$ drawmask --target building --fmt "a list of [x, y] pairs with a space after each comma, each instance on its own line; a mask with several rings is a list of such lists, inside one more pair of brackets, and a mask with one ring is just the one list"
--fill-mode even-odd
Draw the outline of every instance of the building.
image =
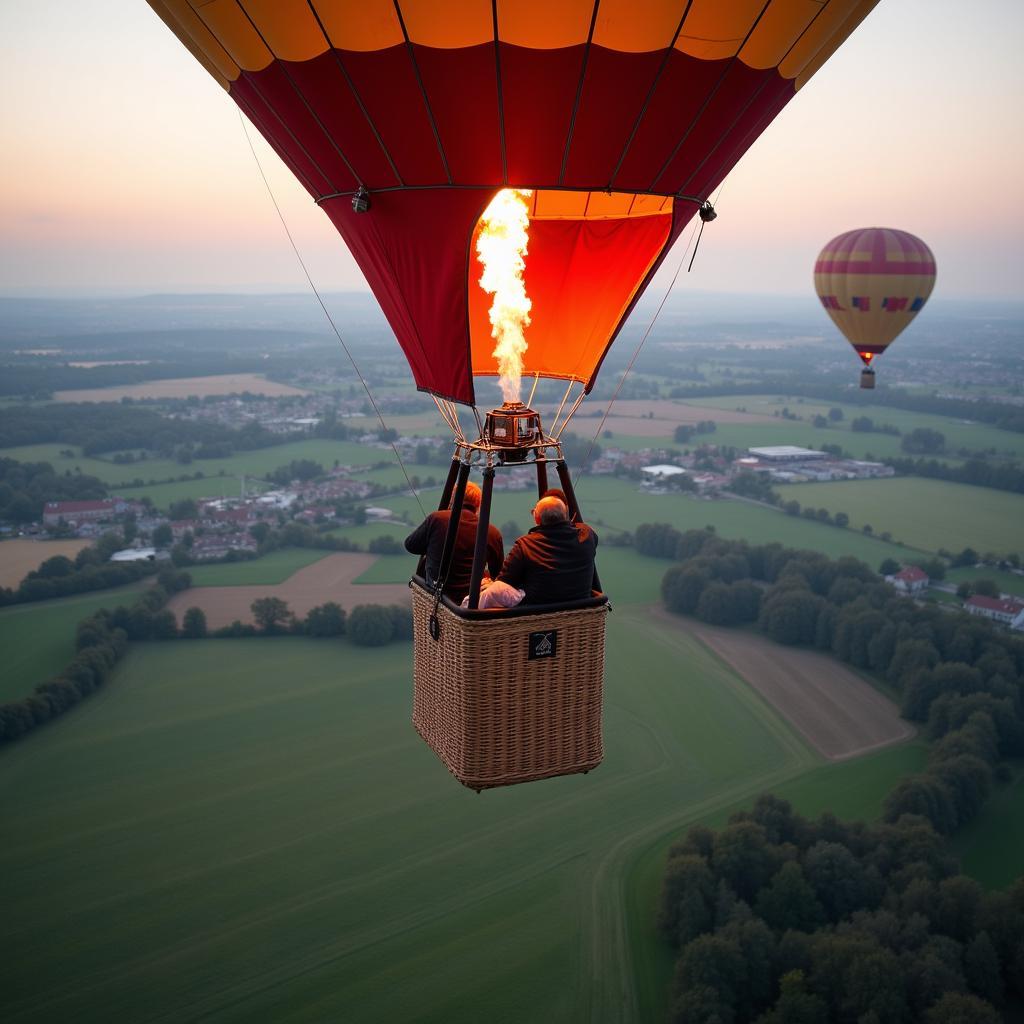
[[61, 520], [69, 525], [106, 520], [127, 511], [128, 505], [122, 498], [81, 501], [58, 501], [45, 503], [43, 513], [43, 525], [57, 525]]
[[168, 559], [169, 555], [165, 552], [158, 552], [154, 547], [142, 547], [119, 550], [111, 555], [110, 561], [118, 563], [154, 561]]
[[930, 580], [929, 576], [917, 566], [907, 566], [894, 575], [885, 577], [886, 581], [899, 591], [906, 594], [915, 595], [922, 592], [928, 588]]
[[1004, 598], [993, 598], [981, 595], [973, 595], [964, 604], [964, 609], [971, 614], [985, 617], [998, 622], [1016, 630], [1024, 630], [1024, 603], [1014, 599]]
[[772, 463], [785, 462], [796, 462], [829, 458], [828, 453], [791, 445], [773, 446], [748, 448], [749, 454], [759, 460]]
[[668, 464], [656, 464], [658, 465], [643, 466], [641, 472], [643, 473], [645, 481], [652, 482], [663, 482], [671, 477], [677, 476], [681, 474], [685, 474], [685, 470], [677, 466]]

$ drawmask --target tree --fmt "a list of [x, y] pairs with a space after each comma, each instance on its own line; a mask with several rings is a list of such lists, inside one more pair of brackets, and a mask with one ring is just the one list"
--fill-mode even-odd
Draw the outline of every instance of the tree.
[[983, 998], [997, 1006], [1003, 1003], [1004, 989], [999, 957], [991, 939], [986, 931], [981, 931], [969, 942], [965, 951], [964, 960], [966, 979], [971, 989]]
[[819, 996], [809, 992], [803, 971], [793, 970], [782, 976], [780, 980], [780, 995], [772, 1010], [758, 1018], [758, 1024], [828, 1024], [829, 1018], [827, 1004]]
[[936, 454], [944, 451], [946, 442], [945, 437], [941, 432], [928, 428], [916, 428], [904, 436], [901, 442], [901, 447], [903, 451], [913, 454]]
[[286, 602], [280, 598], [268, 596], [263, 598], [256, 599], [250, 606], [256, 624], [263, 632], [269, 634], [277, 632], [291, 620], [292, 614]]
[[891, 558], [884, 558], [880, 564], [878, 573], [884, 576], [894, 575], [900, 571], [900, 564], [895, 560]]
[[762, 606], [759, 621], [761, 628], [776, 642], [787, 644], [812, 644], [815, 639], [818, 615], [825, 604], [822, 598], [803, 590], [788, 590], [781, 592], [772, 592]]
[[374, 604], [368, 604], [354, 607], [347, 621], [347, 631], [353, 642], [361, 646], [383, 646], [392, 640], [394, 633], [394, 620], [388, 607]]
[[969, 586], [969, 590], [975, 594], [998, 599], [1000, 596], [1000, 591], [998, 586], [992, 579], [982, 578], [970, 582]]
[[1002, 1024], [1002, 1017], [991, 1004], [973, 995], [951, 992], [947, 992], [928, 1010], [925, 1016], [926, 1024]]
[[715, 880], [703, 857], [692, 855], [670, 857], [664, 878], [658, 920], [659, 930], [675, 945], [682, 947], [698, 936], [712, 929], [714, 922], [713, 911], [715, 895]]
[[194, 639], [207, 637], [207, 623], [205, 612], [197, 606], [192, 606], [186, 610], [183, 616], [181, 634], [183, 638]]
[[834, 518], [834, 522], [836, 526], [844, 529], [848, 527], [850, 520], [849, 516], [847, 513], [840, 511], [835, 514]]
[[312, 608], [307, 615], [305, 621], [305, 630], [310, 636], [319, 637], [333, 637], [341, 635], [345, 632], [346, 624], [346, 614], [343, 608], [335, 602], [326, 602], [325, 604]]
[[841, 407], [833, 407], [829, 409], [828, 417], [833, 422], [841, 422], [844, 418], [844, 413]]
[[173, 533], [171, 527], [168, 523], [162, 523], [153, 529], [151, 537], [152, 542], [155, 548], [164, 549], [170, 547], [173, 543]]
[[756, 913], [779, 932], [791, 929], [803, 931], [812, 931], [824, 921], [824, 910], [811, 885], [807, 882], [800, 864], [793, 860], [784, 864], [772, 879], [768, 886], [762, 889], [758, 896], [755, 906]]
[[704, 589], [709, 582], [709, 576], [705, 571], [691, 567], [674, 567], [665, 574], [661, 586], [663, 602], [670, 610], [679, 614], [692, 614], [696, 609]]

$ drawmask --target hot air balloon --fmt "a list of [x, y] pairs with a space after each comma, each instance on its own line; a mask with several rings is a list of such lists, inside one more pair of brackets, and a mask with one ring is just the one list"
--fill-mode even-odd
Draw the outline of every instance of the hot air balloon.
[[860, 383], [861, 388], [875, 388], [875, 372], [871, 364], [913, 320], [932, 292], [936, 274], [935, 259], [930, 249], [922, 240], [907, 232], [889, 228], [865, 228], [845, 232], [828, 242], [817, 257], [814, 273], [815, 290], [824, 308], [865, 364]]
[[[869, 12], [877, 0], [233, 0], [148, 0], [151, 6], [242, 110], [334, 223], [367, 279], [408, 360], [417, 387], [431, 394], [455, 435], [455, 453], [440, 507], [452, 506], [453, 535], [470, 469], [482, 468], [481, 537], [488, 527], [492, 479], [497, 470], [535, 465], [539, 490], [547, 489], [547, 465], [555, 464], [573, 516], [580, 515], [557, 437], [594, 384], [607, 350], [682, 229], [708, 197], [769, 123]], [[602, 760], [600, 723], [605, 603], [545, 613], [517, 608], [499, 617], [477, 610], [484, 546], [478, 542], [467, 611], [455, 608], [414, 578], [415, 666], [414, 724], [457, 778], [476, 789], [589, 769]], [[503, 189], [515, 189], [527, 208], [528, 258], [512, 257], [529, 303], [520, 304], [520, 326], [529, 326], [517, 371], [524, 382], [563, 381], [565, 397], [548, 425], [513, 392], [481, 421], [479, 438], [464, 435], [455, 404], [477, 407], [477, 380], [506, 372], [496, 353], [498, 298], [478, 287], [481, 216]]]

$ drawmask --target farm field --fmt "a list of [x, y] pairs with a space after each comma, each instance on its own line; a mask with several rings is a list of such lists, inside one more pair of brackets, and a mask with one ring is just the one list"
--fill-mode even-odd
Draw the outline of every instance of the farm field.
[[0, 673], [0, 703], [27, 696], [37, 684], [45, 681], [63, 669], [75, 655], [75, 630], [77, 623], [101, 608], [132, 603], [145, 584], [132, 585], [91, 594], [11, 606], [0, 610], [0, 649], [3, 653], [3, 669]]
[[[852, 419], [863, 416], [869, 417], [878, 425], [885, 423], [894, 425], [904, 433], [920, 428], [934, 429], [945, 435], [948, 451], [965, 448], [1024, 457], [1024, 435], [985, 424], [879, 406], [822, 402], [808, 398], [772, 395], [732, 395], [686, 400], [694, 407], [735, 415], [738, 408], [750, 414], [771, 415], [785, 408], [809, 421], [816, 415], [827, 415], [831, 407], [840, 407], [844, 413], [844, 419], [828, 430], [816, 432], [821, 436], [842, 432], [844, 449], [850, 447], [846, 439], [862, 438], [873, 442], [885, 439], [896, 444], [894, 454], [898, 452], [901, 438], [875, 434], [855, 434], [849, 429]], [[714, 414], [707, 418], [718, 419]]]
[[195, 586], [173, 596], [167, 607], [177, 615], [180, 622], [186, 610], [193, 606], [202, 608], [211, 629], [227, 626], [236, 620], [246, 623], [252, 622], [251, 604], [259, 598], [273, 596], [281, 598], [297, 616], [305, 616], [312, 608], [330, 601], [340, 603], [347, 611], [358, 604], [409, 604], [411, 600], [407, 587], [391, 584], [361, 586], [353, 582], [370, 566], [377, 556], [364, 553], [337, 552], [328, 554], [294, 572], [280, 583], [218, 586]]
[[[626, 871], [632, 852], [686, 822], [815, 766], [817, 759], [736, 676], [687, 638], [635, 640], [627, 623], [612, 622], [606, 713], [606, 763], [592, 774], [476, 795], [455, 783], [410, 727], [409, 648], [370, 650], [293, 638], [136, 645], [106, 686], [102, 706], [91, 703], [2, 754], [0, 814], [20, 821], [17, 836], [0, 850], [10, 980], [0, 996], [5, 1021], [153, 1019], [155, 1008], [169, 1019], [267, 1019], [287, 1006], [290, 1020], [619, 1020], [636, 998], [629, 964], [632, 939], [621, 930]], [[628, 1019], [650, 1019], [641, 1009], [628, 1011]]]
[[[987, 566], [982, 567], [960, 567], [947, 570], [945, 582], [956, 584], [982, 579], [992, 580], [999, 588], [999, 592], [1024, 597], [1024, 577]], [[1020, 544], [1024, 548], [1024, 538]]]
[[960, 856], [964, 870], [989, 888], [1003, 888], [1024, 874], [1021, 853], [1024, 848], [1024, 762], [1019, 760], [1012, 764], [1013, 776], [1009, 782], [997, 784], [980, 814], [952, 839], [953, 850]]
[[[242, 474], [257, 479], [294, 460], [307, 459], [318, 462], [328, 470], [335, 465], [368, 466], [378, 462], [394, 462], [394, 454], [390, 447], [375, 447], [344, 441], [310, 439], [251, 451], [238, 453], [226, 458], [197, 460], [187, 465], [168, 459], [149, 459], [129, 464], [119, 464], [109, 460], [82, 455], [78, 448], [57, 443], [0, 449], [0, 456], [23, 461], [48, 461], [58, 473], [79, 468], [83, 474], [96, 476], [111, 486], [131, 484], [137, 478], [144, 480], [170, 480], [199, 471], [203, 473], [207, 487], [227, 487], [233, 495], [240, 487], [239, 478]], [[152, 493], [156, 488], [149, 486], [125, 493]], [[75, 452], [74, 457], [60, 455], [65, 449]], [[446, 469], [434, 467], [432, 471], [441, 476]]]
[[0, 542], [0, 587], [16, 587], [30, 571], [37, 569], [43, 562], [52, 557], [61, 555], [74, 559], [78, 552], [89, 545], [89, 541], [80, 539], [39, 541], [27, 539], [13, 539]]
[[229, 563], [203, 564], [186, 567], [194, 587], [241, 586], [256, 584], [280, 584], [298, 570], [325, 557], [329, 553], [323, 550], [303, 548], [285, 548], [273, 551], [257, 559]]
[[796, 499], [803, 505], [828, 508], [831, 513], [842, 511], [850, 515], [851, 527], [858, 528], [869, 522], [877, 533], [888, 531], [897, 539], [913, 547], [936, 551], [941, 548], [956, 552], [968, 546], [980, 551], [994, 551], [1000, 554], [1020, 550], [1024, 545], [1024, 496], [944, 481], [915, 478], [889, 478], [889, 479], [782, 485], [776, 489], [787, 500]]
[[236, 394], [246, 392], [273, 397], [306, 394], [306, 390], [268, 380], [259, 374], [241, 373], [199, 377], [158, 380], [132, 385], [58, 391], [54, 393], [54, 400], [66, 402], [118, 402], [123, 398], [142, 399], [202, 397], [214, 395]]

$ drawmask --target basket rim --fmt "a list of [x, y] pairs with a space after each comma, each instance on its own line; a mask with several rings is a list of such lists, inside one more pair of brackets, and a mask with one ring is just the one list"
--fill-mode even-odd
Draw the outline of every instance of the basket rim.
[[[500, 619], [524, 618], [547, 615], [557, 612], [582, 610], [607, 606], [609, 601], [608, 595], [603, 593], [595, 593], [592, 597], [570, 602], [534, 605], [519, 605], [511, 608], [481, 609], [469, 609], [455, 603], [448, 596], [441, 595], [440, 604], [461, 619], [473, 621]], [[435, 595], [422, 576], [413, 575], [409, 582], [409, 587], [421, 591], [433, 601]]]

